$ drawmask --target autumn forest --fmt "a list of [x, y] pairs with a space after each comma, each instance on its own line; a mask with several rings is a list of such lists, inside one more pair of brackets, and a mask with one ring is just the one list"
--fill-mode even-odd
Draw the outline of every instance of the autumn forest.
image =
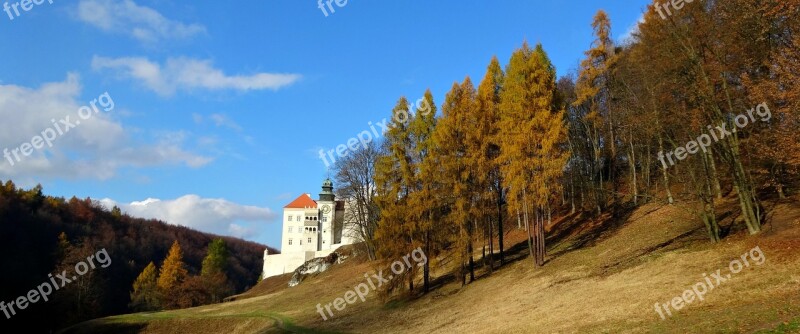
[[[420, 246], [429, 257], [456, 263], [453, 273], [463, 285], [475, 280], [476, 256], [491, 269], [504, 264], [504, 236], [511, 228], [525, 228], [532, 267], [547, 265], [546, 229], [556, 216], [581, 214], [590, 217], [613, 215], [622, 208], [652, 203], [686, 203], [697, 224], [707, 230], [708, 242], [715, 243], [734, 233], [758, 234], [768, 222], [764, 200], [788, 197], [797, 191], [800, 162], [800, 90], [798, 72], [800, 57], [800, 2], [731, 0], [688, 4], [675, 14], [663, 19], [652, 5], [631, 39], [616, 44], [611, 37], [612, 23], [606, 13], [600, 10], [591, 23], [595, 39], [576, 72], [558, 79], [544, 46], [524, 43], [503, 66], [497, 58], [490, 60], [485, 76], [476, 81], [468, 77], [454, 84], [442, 103], [440, 113], [420, 113], [407, 121], [394, 119], [384, 142], [355, 153], [335, 165], [342, 195], [356, 200], [359, 213], [354, 218], [362, 228], [365, 248], [372, 257], [391, 261]], [[392, 288], [414, 292], [416, 277], [421, 277], [422, 289], [428, 292], [430, 269], [441, 264], [431, 260], [423, 269], [407, 272], [404, 280], [397, 280]], [[735, 217], [721, 216], [716, 209], [727, 200], [735, 201], [740, 209]], [[391, 114], [409, 110], [409, 100], [401, 97]], [[427, 105], [437, 106], [430, 91], [423, 96]]]

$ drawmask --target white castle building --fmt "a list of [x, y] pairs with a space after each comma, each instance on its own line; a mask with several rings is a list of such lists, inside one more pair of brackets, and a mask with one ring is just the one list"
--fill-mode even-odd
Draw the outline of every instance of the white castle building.
[[327, 256], [341, 246], [356, 243], [358, 238], [353, 225], [345, 223], [345, 213], [349, 206], [346, 201], [337, 201], [333, 192], [333, 182], [328, 179], [323, 182], [322, 191], [319, 195], [319, 200], [312, 199], [311, 194], [304, 194], [299, 197], [284, 207], [282, 223], [282, 231], [281, 254], [270, 254], [266, 249], [264, 255], [263, 279], [292, 272], [309, 260]]

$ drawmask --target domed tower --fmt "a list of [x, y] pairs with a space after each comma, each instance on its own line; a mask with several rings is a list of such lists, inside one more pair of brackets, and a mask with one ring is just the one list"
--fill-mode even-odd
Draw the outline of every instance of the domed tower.
[[320, 211], [320, 226], [318, 230], [320, 234], [320, 240], [319, 249], [322, 250], [330, 249], [334, 240], [334, 223], [336, 206], [333, 182], [328, 178], [322, 183], [322, 191], [319, 195], [318, 207]]
[[320, 194], [320, 201], [327, 201], [334, 202], [335, 200], [335, 195], [333, 192], [334, 186], [333, 188], [333, 183], [328, 177], [323, 183], [322, 187], [322, 191]]

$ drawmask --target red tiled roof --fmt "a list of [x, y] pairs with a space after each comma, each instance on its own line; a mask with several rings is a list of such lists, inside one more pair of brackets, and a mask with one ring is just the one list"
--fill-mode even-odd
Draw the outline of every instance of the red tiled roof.
[[293, 201], [284, 207], [285, 208], [301, 209], [308, 208], [317, 208], [317, 202], [313, 200], [309, 194], [303, 194]]

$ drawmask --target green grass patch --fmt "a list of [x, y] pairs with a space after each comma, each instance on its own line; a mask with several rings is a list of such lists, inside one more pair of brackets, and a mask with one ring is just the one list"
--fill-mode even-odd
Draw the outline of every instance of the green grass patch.
[[[279, 322], [279, 326], [283, 329], [292, 333], [307, 334], [340, 334], [340, 332], [325, 331], [297, 326], [292, 319], [283, 315], [276, 313], [269, 313], [267, 316]], [[283, 326], [280, 326], [281, 322]]]
[[769, 330], [761, 331], [757, 332], [757, 334], [790, 334], [794, 333], [795, 334], [800, 333], [800, 316], [792, 321], [787, 323], [781, 324], [773, 330]]
[[390, 310], [398, 309], [401, 308], [407, 304], [406, 300], [399, 299], [396, 299], [389, 301], [383, 305], [383, 309]]

